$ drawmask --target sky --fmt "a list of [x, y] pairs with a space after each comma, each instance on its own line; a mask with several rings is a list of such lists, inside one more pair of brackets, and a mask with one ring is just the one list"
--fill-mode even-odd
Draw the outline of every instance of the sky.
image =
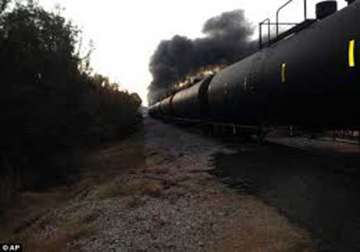
[[[179, 1], [159, 0], [91, 0], [39, 0], [41, 5], [51, 11], [57, 4], [64, 8], [62, 15], [69, 19], [83, 31], [83, 36], [85, 41], [93, 40], [95, 50], [92, 55], [91, 62], [94, 71], [102, 74], [119, 83], [122, 89], [138, 93], [144, 101], [144, 105], [147, 105], [147, 88], [152, 79], [149, 69], [150, 59], [160, 41], [171, 38], [177, 34], [186, 36], [190, 38], [202, 37], [202, 27], [206, 20], [227, 11], [238, 9], [243, 9], [248, 20], [254, 24], [254, 39], [258, 37], [257, 24], [268, 16], [275, 22], [275, 11], [287, 0], [268, 0], [264, 1], [244, 0], [223, 0], [219, 1], [199, 0], [183, 0]], [[295, 0], [281, 15], [281, 21], [292, 22], [300, 21], [303, 16], [303, 1]], [[308, 0], [308, 7], [309, 17], [314, 17], [316, 0]], [[345, 0], [338, 0], [339, 9], [346, 5]]]

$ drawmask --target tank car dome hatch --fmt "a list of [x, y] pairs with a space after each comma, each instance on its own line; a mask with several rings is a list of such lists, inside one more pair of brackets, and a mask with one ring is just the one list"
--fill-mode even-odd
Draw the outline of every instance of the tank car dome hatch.
[[337, 1], [325, 1], [318, 3], [316, 6], [316, 18], [320, 20], [321, 19], [323, 19], [337, 12], [338, 7], [337, 5]]

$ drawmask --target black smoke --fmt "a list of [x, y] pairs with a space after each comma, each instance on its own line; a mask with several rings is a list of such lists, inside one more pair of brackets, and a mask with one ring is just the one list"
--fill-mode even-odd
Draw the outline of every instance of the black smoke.
[[250, 40], [254, 30], [252, 25], [246, 20], [243, 10], [234, 10], [209, 19], [205, 23], [202, 31], [206, 37], [192, 40], [186, 37], [177, 35], [170, 40], [165, 40], [161, 42], [152, 57], [150, 64], [150, 71], [153, 77], [153, 81], [149, 87], [149, 98], [150, 104], [156, 101], [160, 98], [179, 81], [183, 79], [191, 73], [195, 72], [200, 68], [212, 65], [227, 65], [235, 62], [245, 57], [255, 50], [255, 42]]

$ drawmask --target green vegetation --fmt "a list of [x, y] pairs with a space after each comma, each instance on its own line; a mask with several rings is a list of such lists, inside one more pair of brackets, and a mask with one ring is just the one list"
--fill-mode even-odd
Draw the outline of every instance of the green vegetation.
[[63, 179], [76, 156], [70, 157], [69, 153], [73, 153], [79, 147], [90, 146], [126, 136], [135, 129], [141, 118], [138, 111], [141, 104], [141, 100], [138, 95], [120, 91], [115, 83], [111, 83], [107, 78], [97, 74], [91, 74], [89, 63], [89, 54], [85, 57], [81, 57], [79, 52], [80, 32], [72, 23], [65, 20], [59, 13], [49, 12], [30, 0], [26, 4], [14, 3], [9, 0], [0, 0], [0, 112], [1, 116], [0, 145], [0, 199], [8, 198], [13, 188], [18, 189], [25, 187], [43, 186]]

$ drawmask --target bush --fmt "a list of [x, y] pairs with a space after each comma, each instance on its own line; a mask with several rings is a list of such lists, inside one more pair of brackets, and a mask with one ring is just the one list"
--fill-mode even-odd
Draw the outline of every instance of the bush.
[[[79, 34], [79, 30], [59, 14], [48, 12], [30, 0], [27, 4], [16, 4], [8, 9], [4, 8], [7, 1], [0, 5], [0, 76], [1, 80], [0, 103], [1, 124], [0, 139], [0, 179], [11, 176], [14, 181], [24, 181], [24, 178], [30, 178], [29, 184], [42, 183], [51, 177], [56, 178], [68, 164], [60, 165], [55, 171], [53, 162], [59, 155], [82, 146], [96, 144], [126, 135], [133, 129], [139, 120], [138, 110], [141, 104], [141, 100], [138, 95], [120, 91], [117, 85], [100, 75], [91, 75], [88, 70], [88, 64], [87, 59], [81, 59], [75, 51]], [[22, 186], [28, 183], [20, 182]]]

